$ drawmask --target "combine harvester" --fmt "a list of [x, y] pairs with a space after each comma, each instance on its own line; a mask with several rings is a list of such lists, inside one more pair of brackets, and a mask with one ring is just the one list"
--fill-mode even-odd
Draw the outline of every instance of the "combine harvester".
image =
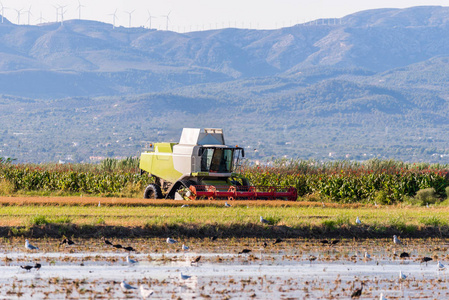
[[151, 199], [159, 199], [163, 198], [176, 200], [189, 199], [193, 200], [198, 199], [225, 199], [229, 200], [240, 199], [246, 199], [250, 200], [261, 199], [271, 200], [278, 199], [284, 199], [293, 201], [297, 200], [297, 190], [293, 187], [267, 187], [251, 186], [247, 179], [234, 172], [240, 159], [244, 157], [244, 149], [237, 146], [230, 146], [225, 143], [222, 129], [206, 129], [202, 133], [200, 129], [184, 128], [179, 143], [155, 143], [154, 148], [141, 154], [140, 165], [142, 173], [147, 172], [155, 179], [155, 183], [149, 184], [144, 193], [144, 198]]

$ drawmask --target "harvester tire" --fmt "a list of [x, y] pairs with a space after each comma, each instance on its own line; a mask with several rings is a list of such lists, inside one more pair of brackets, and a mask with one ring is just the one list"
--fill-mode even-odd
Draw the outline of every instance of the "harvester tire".
[[193, 181], [191, 180], [181, 180], [176, 182], [170, 192], [169, 194], [168, 192], [166, 199], [174, 199], [175, 197], [175, 193], [179, 190], [185, 188], [189, 189], [188, 188], [192, 185], [193, 185], [197, 184]]
[[162, 199], [163, 197], [161, 187], [156, 184], [152, 183], [147, 186], [144, 192], [144, 198], [147, 199]]

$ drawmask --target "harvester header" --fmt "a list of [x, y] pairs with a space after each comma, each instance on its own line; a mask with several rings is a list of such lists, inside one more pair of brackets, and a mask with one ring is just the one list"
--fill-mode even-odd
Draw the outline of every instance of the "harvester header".
[[202, 131], [196, 128], [184, 128], [179, 143], [155, 143], [152, 150], [141, 153], [140, 166], [141, 170], [150, 174], [156, 180], [145, 189], [144, 198], [191, 199], [244, 199], [272, 199], [285, 198], [296, 201], [297, 193], [295, 188], [275, 187], [259, 187], [251, 186], [248, 180], [235, 172], [241, 160], [244, 156], [244, 149], [237, 146], [226, 145], [222, 129], [207, 128]]

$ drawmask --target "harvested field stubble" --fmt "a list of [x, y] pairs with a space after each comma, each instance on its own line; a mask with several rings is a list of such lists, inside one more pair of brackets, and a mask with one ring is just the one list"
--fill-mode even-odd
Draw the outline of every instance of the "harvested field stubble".
[[[0, 236], [14, 236], [18, 235], [33, 236], [57, 236], [61, 232], [78, 236], [90, 236], [101, 234], [112, 236], [166, 236], [172, 233], [182, 236], [190, 236], [205, 237], [217, 235], [224, 237], [273, 237], [277, 236], [288, 237], [318, 237], [322, 236], [367, 237], [386, 237], [394, 234], [412, 237], [437, 236], [442, 237], [449, 236], [449, 207], [378, 206], [355, 204], [334, 204], [323, 207], [314, 202], [256, 201], [232, 201], [233, 207], [224, 207], [224, 201], [168, 201], [113, 198], [24, 198], [4, 197], [0, 199], [3, 204], [0, 208]], [[262, 224], [259, 216], [276, 221], [273, 225]], [[358, 216], [362, 224], [354, 222]], [[189, 207], [182, 207], [187, 202]]]

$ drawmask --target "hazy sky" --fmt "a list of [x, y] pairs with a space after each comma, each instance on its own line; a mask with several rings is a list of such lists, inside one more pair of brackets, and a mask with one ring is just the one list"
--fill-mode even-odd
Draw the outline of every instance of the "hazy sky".
[[[168, 26], [169, 30], [184, 32], [185, 31], [227, 27], [251, 28], [260, 29], [278, 28], [321, 18], [339, 18], [358, 11], [376, 8], [400, 8], [425, 5], [434, 5], [449, 6], [449, 0], [328, 0], [189, 0], [81, 0], [81, 19], [96, 20], [113, 24], [113, 12], [117, 9], [116, 18], [116, 25], [129, 27], [129, 16], [126, 12], [133, 11], [131, 27], [137, 27], [142, 26], [149, 27], [149, 12], [153, 17], [151, 21], [152, 28], [166, 30], [167, 20], [166, 15], [170, 12]], [[64, 20], [71, 19], [79, 19], [79, 0], [0, 0], [0, 13], [1, 15], [1, 4], [5, 5], [4, 16], [14, 23], [18, 23], [18, 14], [16, 10], [23, 9], [20, 15], [20, 24], [28, 24], [28, 15], [31, 24], [39, 23], [41, 18], [43, 22], [54, 22], [56, 18], [56, 5], [64, 6]], [[26, 12], [31, 6], [30, 15]], [[61, 19], [60, 9], [58, 19]]]

